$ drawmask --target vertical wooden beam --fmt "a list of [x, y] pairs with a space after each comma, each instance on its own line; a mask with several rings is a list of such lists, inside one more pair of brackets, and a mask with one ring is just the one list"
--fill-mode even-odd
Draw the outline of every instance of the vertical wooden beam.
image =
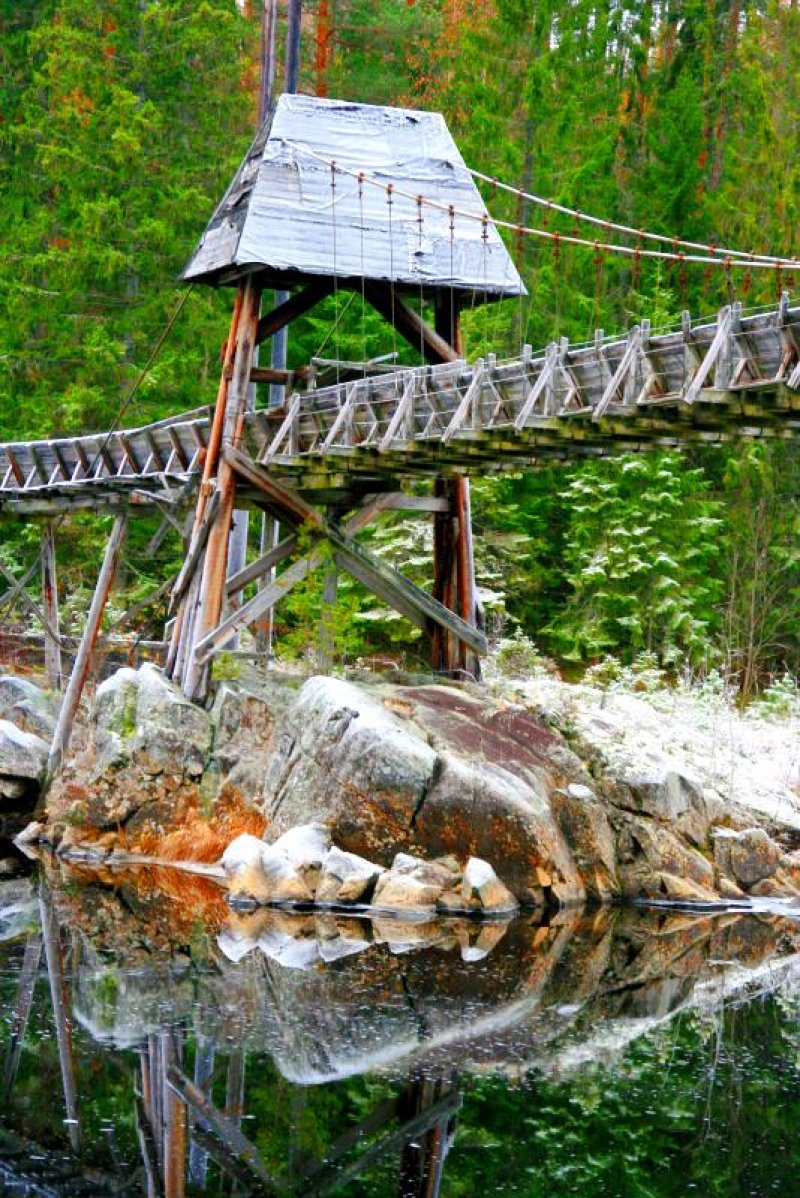
[[45, 669], [50, 690], [61, 691], [63, 681], [59, 619], [54, 523], [50, 521], [43, 528], [41, 552], [42, 570], [42, 605], [48, 622], [45, 626]]
[[[435, 515], [434, 532], [434, 597], [450, 609], [456, 611], [468, 624], [476, 625], [477, 606], [469, 481], [461, 476], [452, 482], [436, 481], [435, 494], [450, 500], [450, 512]], [[432, 637], [432, 664], [434, 669], [449, 672], [461, 670], [477, 675], [479, 671], [478, 660], [452, 633], [437, 629]], [[454, 356], [460, 356], [462, 350], [459, 319], [458, 297], [444, 291], [437, 296], [435, 311], [435, 331], [452, 349]]]
[[[194, 520], [187, 555], [191, 553], [201, 533], [206, 508], [213, 490], [213, 478], [217, 469], [224, 428], [230, 379], [237, 340], [244, 294], [244, 288], [240, 287], [236, 296], [230, 327], [223, 357], [223, 363], [217, 394], [211, 431], [208, 442]], [[175, 620], [165, 667], [167, 677], [181, 677], [183, 664], [178, 668], [178, 657], [185, 658], [187, 646], [191, 647], [191, 629], [187, 629], [189, 614], [196, 607], [197, 597], [196, 588], [193, 595], [191, 591], [180, 606]]]
[[335, 648], [334, 625], [337, 600], [338, 572], [334, 561], [324, 570], [319, 633], [319, 646], [320, 668], [326, 672], [330, 670], [333, 664]]
[[42, 806], [48, 787], [59, 770], [70, 742], [74, 721], [91, 664], [93, 651], [97, 640], [108, 596], [114, 579], [125, 535], [127, 516], [117, 516], [107, 546], [81, 641], [61, 707], [50, 751], [40, 806]]
[[181, 1033], [176, 1029], [169, 1028], [161, 1031], [161, 1059], [163, 1072], [161, 1077], [164, 1117], [164, 1145], [163, 1158], [164, 1198], [185, 1198], [187, 1165], [187, 1113], [185, 1105], [169, 1085], [167, 1079], [169, 1070], [176, 1065], [181, 1066], [181, 1046], [178, 1038]]
[[[193, 646], [219, 623], [225, 591], [229, 533], [234, 512], [236, 483], [234, 471], [223, 457], [217, 476], [217, 487], [220, 497], [219, 511], [209, 534], [201, 581], [196, 619], [192, 636], [192, 650], [188, 652], [183, 678], [183, 691], [190, 699], [201, 699], [207, 692], [208, 668], [198, 664], [194, 658]], [[241, 314], [238, 325], [232, 376], [225, 409], [222, 439], [225, 444], [235, 447], [240, 443], [250, 381], [249, 374], [256, 342], [260, 303], [260, 288], [251, 276], [242, 284]]]

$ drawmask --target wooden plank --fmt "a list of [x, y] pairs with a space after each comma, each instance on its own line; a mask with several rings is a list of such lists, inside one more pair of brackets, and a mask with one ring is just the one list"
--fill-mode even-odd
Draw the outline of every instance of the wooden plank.
[[365, 280], [363, 287], [364, 298], [417, 350], [422, 349], [425, 358], [431, 363], [454, 362], [459, 360], [459, 355], [444, 338], [434, 331], [420, 315], [395, 291], [388, 284], [371, 280]]
[[614, 400], [627, 374], [635, 363], [641, 340], [641, 330], [639, 326], [634, 326], [629, 336], [621, 359], [611, 379], [606, 386], [600, 399], [593, 408], [592, 417], [594, 421], [600, 420]]
[[296, 550], [299, 540], [297, 534], [292, 534], [268, 550], [237, 574], [230, 577], [227, 581], [226, 587], [228, 595], [236, 594], [249, 584], [260, 579], [282, 561]]
[[691, 404], [696, 401], [710, 374], [728, 341], [732, 319], [732, 309], [727, 305], [719, 314], [716, 333], [708, 350], [700, 363], [683, 395], [684, 403]]
[[186, 592], [200, 561], [220, 505], [220, 497], [218, 492], [214, 491], [207, 506], [201, 523], [195, 534], [187, 556], [180, 571], [173, 591], [168, 609], [168, 616], [173, 615]]
[[31, 934], [26, 941], [24, 955], [17, 983], [16, 996], [11, 1006], [7, 1043], [3, 1069], [3, 1087], [2, 1091], [5, 1103], [9, 1105], [15, 1082], [33, 1000], [34, 991], [39, 971], [42, 953], [42, 937], [38, 934]]
[[75, 1063], [72, 1033], [73, 1025], [70, 1011], [59, 926], [49, 891], [42, 882], [39, 895], [40, 916], [58, 1050], [68, 1137], [74, 1154], [79, 1154], [81, 1146], [81, 1129], [79, 1120]]
[[414, 427], [413, 423], [414, 399], [416, 384], [416, 378], [414, 373], [409, 372], [405, 377], [402, 396], [394, 411], [385, 433], [378, 445], [379, 452], [386, 452], [395, 440], [399, 438], [402, 428], [403, 432], [402, 440], [409, 440], [413, 435]]
[[290, 296], [290, 298], [259, 319], [255, 343], [260, 344], [266, 339], [273, 336], [287, 325], [315, 307], [319, 302], [333, 293], [337, 282], [332, 278], [321, 278]]
[[474, 431], [478, 426], [476, 415], [480, 402], [481, 391], [486, 376], [484, 363], [483, 359], [478, 359], [473, 366], [472, 378], [456, 408], [455, 412], [449, 424], [442, 435], [443, 444], [448, 444], [452, 439], [455, 433], [463, 428], [467, 419], [471, 417], [471, 427]]
[[287, 1189], [286, 1183], [271, 1173], [255, 1147], [243, 1134], [234, 1121], [222, 1114], [213, 1104], [176, 1065], [169, 1065], [166, 1075], [168, 1085], [214, 1132], [230, 1152], [245, 1164], [252, 1176], [262, 1183], [282, 1192]]

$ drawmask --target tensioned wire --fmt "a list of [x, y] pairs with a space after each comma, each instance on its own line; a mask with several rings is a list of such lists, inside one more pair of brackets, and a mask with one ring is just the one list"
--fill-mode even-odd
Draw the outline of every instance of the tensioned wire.
[[[446, 214], [453, 214], [480, 224], [489, 219], [494, 226], [512, 231], [520, 235], [536, 237], [557, 244], [569, 244], [619, 254], [637, 259], [644, 258], [685, 263], [693, 263], [732, 269], [763, 269], [775, 272], [800, 270], [800, 260], [755, 255], [747, 251], [730, 251], [665, 235], [647, 234], [662, 242], [674, 245], [694, 245], [707, 252], [703, 254], [664, 251], [595, 240], [489, 217], [487, 213], [472, 212], [407, 190], [394, 183], [388, 184], [365, 171], [352, 169], [326, 158], [309, 147], [297, 142], [292, 145], [300, 152], [324, 164], [333, 172], [363, 180], [386, 192], [391, 187], [392, 193]], [[592, 217], [592, 221], [603, 227], [618, 228], [629, 235], [640, 237], [640, 231]]]

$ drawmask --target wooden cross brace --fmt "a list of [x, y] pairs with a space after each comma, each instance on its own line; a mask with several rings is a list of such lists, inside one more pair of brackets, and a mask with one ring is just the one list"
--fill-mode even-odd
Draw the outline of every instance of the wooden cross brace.
[[[417, 626], [428, 633], [435, 625], [450, 632], [475, 653], [486, 654], [487, 644], [484, 634], [356, 542], [353, 537], [382, 511], [393, 505], [393, 496], [381, 496], [368, 500], [344, 527], [330, 520], [289, 488], [275, 481], [263, 467], [239, 450], [226, 446], [222, 455], [235, 473], [261, 493], [266, 503], [286, 525], [307, 527], [320, 539], [329, 541], [337, 566], [346, 571]], [[320, 548], [313, 548], [283, 572], [279, 577], [236, 611], [232, 612], [194, 646], [197, 665], [202, 666], [236, 630], [255, 621], [297, 584], [328, 560], [331, 555]], [[293, 534], [246, 569], [247, 581], [253, 581], [297, 548], [298, 538]]]

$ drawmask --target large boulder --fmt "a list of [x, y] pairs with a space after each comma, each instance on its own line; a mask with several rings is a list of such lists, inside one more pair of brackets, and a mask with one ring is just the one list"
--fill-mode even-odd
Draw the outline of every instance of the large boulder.
[[259, 801], [271, 755], [275, 746], [275, 715], [271, 705], [265, 698], [239, 683], [227, 681], [219, 685], [210, 714], [214, 731], [211, 770], [248, 800]]
[[144, 773], [154, 776], [166, 771], [182, 772], [191, 777], [200, 777], [208, 759], [212, 741], [212, 724], [208, 714], [185, 698], [177, 686], [168, 681], [156, 666], [147, 662], [137, 670], [125, 668], [118, 671], [98, 687], [95, 701], [94, 716], [98, 774], [133, 763]]
[[581, 902], [585, 893], [572, 855], [551, 810], [547, 796], [555, 784], [550, 750], [561, 749], [564, 742], [522, 709], [500, 706], [449, 686], [365, 689], [337, 679], [316, 676], [305, 683], [287, 714], [279, 744], [266, 779], [264, 813], [277, 832], [312, 819], [323, 819], [339, 847], [388, 867], [398, 851], [417, 854], [428, 860], [450, 855], [501, 861], [505, 883], [518, 898], [530, 904]]
[[753, 827], [738, 831], [716, 827], [713, 838], [715, 865], [720, 874], [748, 892], [775, 875], [782, 862], [782, 851], [763, 828]]

